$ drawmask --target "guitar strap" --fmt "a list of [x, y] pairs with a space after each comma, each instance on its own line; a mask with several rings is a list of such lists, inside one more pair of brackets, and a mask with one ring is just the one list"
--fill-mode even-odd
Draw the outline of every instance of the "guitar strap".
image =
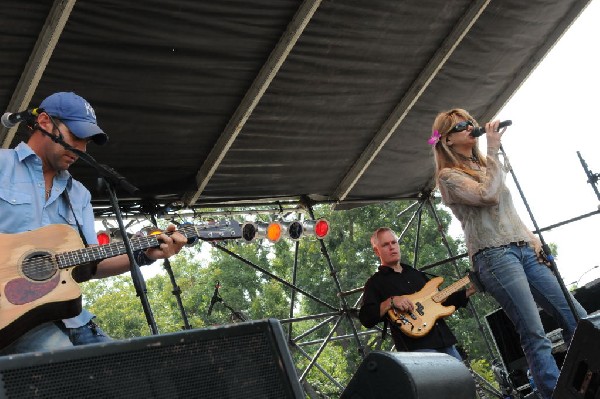
[[[79, 283], [90, 280], [96, 274], [97, 268], [97, 262], [87, 264], [87, 265], [83, 267], [76, 267], [73, 272], [73, 277], [75, 281]], [[85, 237], [80, 223], [76, 215], [71, 203], [70, 198], [68, 194], [68, 185], [62, 193], [73, 215], [76, 222], [79, 234], [85, 247], [88, 247], [88, 243]]]
[[65, 189], [62, 194], [65, 198], [68, 205], [71, 211], [72, 212], [78, 228], [79, 233], [84, 244], [86, 248], [88, 245], [87, 241], [83, 233], [82, 227], [81, 226], [78, 220], [71, 203], [70, 198], [67, 191], [68, 191], [68, 187], [65, 187]]

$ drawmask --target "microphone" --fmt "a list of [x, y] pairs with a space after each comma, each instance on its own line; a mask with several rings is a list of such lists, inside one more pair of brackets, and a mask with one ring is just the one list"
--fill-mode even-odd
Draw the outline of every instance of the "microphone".
[[[470, 134], [473, 137], [478, 137], [486, 133], [485, 131], [485, 127], [480, 126], [482, 127], [475, 127]], [[512, 125], [512, 121], [511, 120], [507, 120], [499, 123], [498, 128], [499, 129]]]
[[218, 292], [220, 287], [220, 283], [217, 281], [213, 295], [211, 299], [210, 305], [208, 311], [208, 316], [210, 316], [212, 312], [213, 307], [220, 299]]
[[16, 113], [5, 112], [1, 118], [1, 122], [3, 126], [7, 128], [11, 128], [23, 121], [32, 122], [40, 113], [45, 111], [41, 108], [36, 108], [27, 110]]

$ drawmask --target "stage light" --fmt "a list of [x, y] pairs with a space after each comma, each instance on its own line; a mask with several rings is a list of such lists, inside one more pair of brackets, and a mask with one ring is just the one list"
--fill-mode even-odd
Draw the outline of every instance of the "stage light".
[[282, 231], [282, 227], [280, 223], [278, 222], [272, 222], [268, 224], [267, 229], [267, 233], [266, 237], [269, 241], [274, 242], [278, 242], [281, 237]]
[[285, 236], [295, 241], [300, 239], [303, 233], [304, 229], [301, 222], [297, 221], [291, 222], [281, 222], [281, 226], [284, 232]]
[[251, 241], [258, 239], [265, 238], [274, 243], [279, 241], [284, 236], [295, 241], [301, 239], [303, 235], [315, 236], [319, 239], [323, 239], [329, 233], [329, 224], [327, 220], [323, 219], [302, 221], [281, 221], [263, 222], [261, 221], [244, 223], [242, 227], [242, 238], [246, 241]]
[[97, 238], [99, 246], [100, 245], [104, 245], [109, 244], [111, 240], [110, 237], [109, 233], [105, 231], [99, 231], [97, 234]]
[[[104, 230], [97, 233], [97, 238], [100, 245], [104, 245], [113, 242], [122, 242], [123, 240], [120, 230], [117, 228], [109, 228], [106, 230]], [[128, 234], [128, 237], [131, 238], [132, 234]]]
[[318, 219], [316, 220], [309, 220], [303, 222], [303, 226], [305, 235], [313, 235], [317, 237], [315, 238], [322, 239], [329, 234], [329, 222], [325, 219]]
[[255, 239], [257, 235], [258, 229], [256, 224], [251, 222], [245, 222], [242, 226], [242, 237], [244, 240], [249, 242], [254, 240]]
[[256, 230], [255, 238], [265, 238], [274, 243], [278, 241], [281, 238], [282, 228], [279, 222], [259, 222], [255, 222]]

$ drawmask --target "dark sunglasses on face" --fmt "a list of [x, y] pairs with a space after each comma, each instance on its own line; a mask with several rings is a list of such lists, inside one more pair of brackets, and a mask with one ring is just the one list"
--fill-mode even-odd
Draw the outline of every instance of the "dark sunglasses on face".
[[473, 122], [469, 120], [470, 121], [465, 121], [457, 123], [456, 125], [449, 130], [447, 134], [450, 134], [456, 132], [460, 132], [466, 130], [469, 126], [474, 127], [474, 123]]

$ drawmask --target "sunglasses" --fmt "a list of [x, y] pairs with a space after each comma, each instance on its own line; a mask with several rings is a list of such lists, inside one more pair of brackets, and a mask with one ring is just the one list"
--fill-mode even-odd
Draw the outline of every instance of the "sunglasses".
[[456, 132], [460, 132], [466, 130], [469, 126], [474, 127], [474, 123], [472, 121], [468, 120], [469, 121], [465, 121], [457, 123], [456, 125], [449, 130], [447, 134], [455, 133]]

